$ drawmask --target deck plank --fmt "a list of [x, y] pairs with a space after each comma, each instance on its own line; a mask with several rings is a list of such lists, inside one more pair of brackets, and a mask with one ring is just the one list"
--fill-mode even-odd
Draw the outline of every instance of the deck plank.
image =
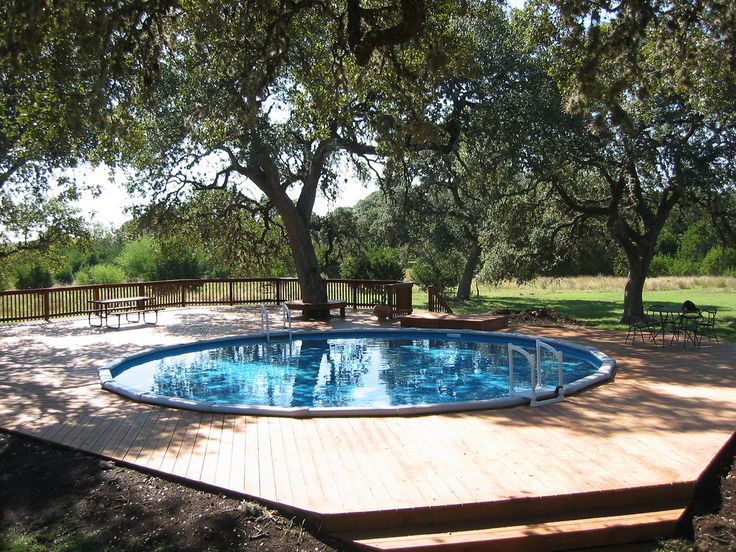
[[292, 479], [296, 479], [300, 477], [298, 473], [289, 469], [282, 433], [283, 427], [283, 419], [279, 417], [267, 417], [267, 428], [275, 482], [275, 500], [292, 503], [294, 499], [294, 492], [292, 488]]
[[154, 444], [147, 452], [144, 448], [139, 455], [136, 463], [158, 471], [165, 455], [174, 438], [176, 426], [181, 416], [181, 411], [171, 410], [168, 409], [163, 412], [163, 415], [159, 417], [156, 428], [157, 434]]
[[200, 413], [194, 413], [188, 424], [186, 425], [181, 447], [180, 447], [171, 473], [179, 477], [185, 477], [189, 471], [189, 466], [195, 453], [195, 447], [199, 433], [200, 427], [205, 421], [208, 415]]
[[410, 499], [419, 506], [425, 507], [431, 504], [435, 491], [428, 479], [431, 475], [417, 469], [422, 460], [418, 455], [414, 441], [415, 431], [408, 431], [404, 423], [405, 419], [401, 418], [392, 423], [387, 424], [382, 420], [378, 420], [376, 427], [381, 438], [392, 444], [397, 452], [396, 459], [399, 465], [399, 470], [406, 476], [404, 480], [406, 484], [400, 497], [403, 503]]
[[107, 439], [99, 442], [98, 447], [102, 456], [109, 458], [113, 458], [114, 452], [120, 441], [125, 435], [134, 421], [140, 414], [142, 409], [137, 405], [128, 408], [124, 416], [116, 425], [109, 435]]
[[158, 439], [158, 435], [156, 431], [156, 426], [160, 417], [166, 416], [166, 410], [158, 408], [153, 408], [145, 421], [141, 426], [139, 431], [127, 452], [123, 457], [123, 461], [130, 463], [138, 463], [140, 458], [150, 455]]
[[303, 437], [300, 442], [304, 443], [305, 453], [313, 460], [316, 480], [321, 492], [317, 499], [312, 498], [311, 507], [321, 509], [330, 504], [343, 504], [344, 500], [341, 494], [341, 488], [335, 478], [327, 474], [331, 474], [334, 466], [334, 449], [327, 448], [328, 444], [322, 442], [318, 429], [318, 424], [313, 420], [301, 420], [301, 427], [298, 434]]
[[131, 446], [133, 446], [141, 428], [149, 416], [160, 410], [155, 407], [137, 407], [136, 412], [129, 425], [125, 434], [121, 436], [115, 447], [110, 454], [111, 457], [123, 460]]
[[232, 433], [231, 449], [231, 469], [227, 486], [231, 489], [238, 490], [238, 492], [245, 492], [246, 464], [246, 453], [247, 417], [243, 416], [232, 416], [230, 419], [229, 429]]
[[224, 416], [220, 414], [212, 415], [212, 421], [209, 432], [205, 439], [206, 445], [204, 451], [200, 480], [210, 484], [216, 484], [217, 476], [218, 464], [222, 464], [224, 469], [229, 469], [230, 458], [224, 454], [226, 446], [222, 437], [223, 435]]
[[102, 450], [110, 435], [120, 423], [123, 416], [119, 416], [120, 413], [108, 412], [104, 412], [102, 421], [91, 431], [88, 433], [87, 437], [81, 445], [80, 448], [84, 450], [89, 451], [95, 454], [99, 454]]
[[275, 470], [273, 457], [271, 449], [271, 436], [269, 432], [269, 425], [268, 418], [264, 417], [257, 417], [256, 421], [257, 427], [257, 439], [259, 487], [259, 495], [269, 500], [276, 500], [277, 494], [277, 482], [278, 472]]
[[217, 416], [212, 414], [205, 414], [202, 418], [196, 432], [193, 449], [191, 450], [189, 464], [186, 473], [186, 477], [194, 480], [204, 482], [210, 482], [208, 475], [205, 471], [205, 465], [208, 451], [220, 444], [214, 441], [210, 444], [209, 436], [216, 421]]
[[312, 501], [311, 497], [315, 495], [319, 497], [321, 493], [321, 487], [318, 481], [319, 475], [314, 467], [312, 460], [306, 453], [305, 447], [300, 447], [297, 443], [300, 437], [294, 429], [300, 426], [299, 420], [280, 418], [282, 444], [285, 455], [288, 472], [293, 475], [290, 479], [290, 486], [292, 494], [292, 503], [299, 506], [310, 505]]
[[257, 419], [253, 417], [246, 417], [242, 417], [243, 423], [243, 429], [245, 437], [243, 443], [245, 460], [244, 487], [243, 491], [250, 495], [257, 496], [261, 496], [261, 487], [260, 483], [261, 475], [259, 445], [259, 433]]
[[172, 473], [178, 456], [182, 446], [187, 429], [194, 416], [194, 412], [187, 410], [176, 410], [175, 426], [170, 430], [171, 434], [171, 438], [166, 448], [160, 458], [156, 457], [156, 459], [152, 458], [149, 462], [149, 467], [160, 471], [164, 473]]
[[217, 460], [216, 471], [214, 481], [215, 485], [222, 488], [228, 488], [230, 484], [231, 473], [233, 469], [233, 451], [234, 429], [234, 417], [231, 415], [224, 415], [221, 430], [220, 447], [217, 456]]

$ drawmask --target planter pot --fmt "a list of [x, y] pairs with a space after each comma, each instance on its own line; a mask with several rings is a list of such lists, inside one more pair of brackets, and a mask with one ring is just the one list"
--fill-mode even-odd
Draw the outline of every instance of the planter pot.
[[391, 315], [391, 309], [388, 305], [380, 304], [376, 304], [373, 309], [373, 314], [380, 320], [388, 319]]

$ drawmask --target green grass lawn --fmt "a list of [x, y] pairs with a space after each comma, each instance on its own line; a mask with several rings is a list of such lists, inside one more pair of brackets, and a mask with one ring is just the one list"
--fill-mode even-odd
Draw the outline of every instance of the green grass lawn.
[[[571, 278], [554, 281], [538, 281], [530, 285], [515, 285], [509, 284], [496, 287], [480, 286], [480, 294], [467, 301], [457, 301], [447, 297], [454, 311], [460, 313], [481, 313], [502, 309], [520, 309], [551, 308], [586, 325], [612, 329], [625, 330], [627, 326], [619, 322], [623, 307], [623, 290], [624, 280], [601, 277], [597, 279], [587, 278]], [[672, 307], [678, 307], [686, 300], [690, 300], [700, 307], [708, 306], [717, 307], [716, 330], [719, 338], [736, 342], [736, 279], [682, 278], [668, 278], [650, 280], [643, 296], [645, 306], [649, 304], [661, 304]], [[427, 310], [427, 293], [417, 287], [414, 292], [414, 308]]]

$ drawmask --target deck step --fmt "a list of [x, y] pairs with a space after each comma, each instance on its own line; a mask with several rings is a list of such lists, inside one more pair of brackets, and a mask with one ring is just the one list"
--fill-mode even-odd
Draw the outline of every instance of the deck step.
[[435, 528], [429, 533], [425, 527], [377, 530], [366, 532], [348, 532], [334, 535], [340, 539], [352, 543], [365, 550], [401, 552], [475, 551], [512, 552], [547, 552], [606, 546], [647, 541], [672, 535], [680, 518], [684, 512], [684, 507], [654, 511], [593, 517], [581, 519], [557, 520], [499, 526], [484, 526], [479, 522], [462, 526]]
[[578, 493], [549, 495], [481, 502], [400, 509], [337, 513], [320, 516], [314, 521], [327, 532], [333, 534], [377, 530], [398, 531], [401, 527], [430, 528], [451, 526], [458, 527], [464, 524], [478, 522], [487, 527], [557, 520], [565, 520], [595, 516], [607, 516], [639, 512], [656, 511], [685, 507], [691, 502], [695, 487], [693, 481], [676, 483]]

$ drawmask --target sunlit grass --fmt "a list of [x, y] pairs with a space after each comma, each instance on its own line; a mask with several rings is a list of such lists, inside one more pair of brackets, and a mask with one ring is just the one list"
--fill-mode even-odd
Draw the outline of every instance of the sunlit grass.
[[[480, 286], [481, 292], [485, 289], [495, 290], [502, 289], [516, 290], [531, 289], [567, 290], [574, 291], [600, 291], [623, 292], [626, 282], [626, 277], [602, 276], [578, 276], [561, 278], [540, 277], [529, 283], [504, 282], [498, 286]], [[645, 283], [645, 292], [650, 291], [700, 290], [713, 290], [736, 291], [736, 278], [722, 276], [686, 276], [676, 277], [669, 276], [648, 278]]]
[[[482, 313], [503, 309], [523, 310], [528, 309], [551, 308], [585, 325], [621, 330], [628, 327], [619, 322], [623, 309], [625, 278], [599, 276], [593, 277], [558, 278], [541, 278], [531, 283], [519, 284], [508, 282], [498, 286], [479, 286], [473, 288], [473, 297], [467, 301], [459, 301], [447, 297], [454, 311], [460, 313]], [[718, 307], [716, 323], [718, 336], [736, 342], [736, 277], [666, 277], [648, 279], [643, 296], [645, 305], [656, 303], [678, 308], [685, 300], [690, 300], [699, 306]], [[427, 309], [427, 292], [414, 288], [414, 308]]]

